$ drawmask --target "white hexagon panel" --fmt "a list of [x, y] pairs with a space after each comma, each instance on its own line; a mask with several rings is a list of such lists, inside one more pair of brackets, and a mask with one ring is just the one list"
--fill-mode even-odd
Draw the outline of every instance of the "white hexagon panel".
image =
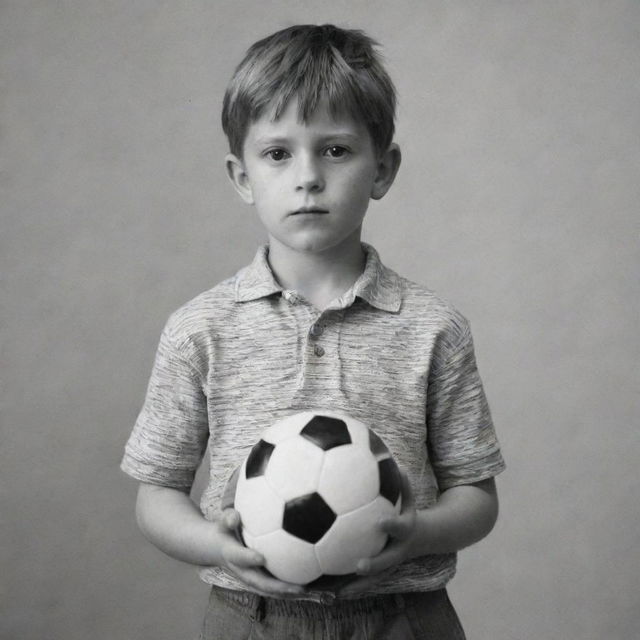
[[304, 412], [288, 416], [277, 422], [267, 429], [263, 435], [263, 439], [273, 444], [278, 444], [282, 441], [296, 436], [305, 425], [312, 419], [314, 414], [310, 412]]
[[296, 437], [281, 442], [277, 445], [270, 458], [265, 474], [266, 480], [280, 496], [287, 500], [316, 490], [323, 461], [323, 451], [304, 438]]
[[240, 513], [243, 527], [247, 529], [255, 536], [271, 532], [282, 527], [285, 500], [275, 492], [267, 482], [264, 475], [247, 479], [242, 472], [237, 483], [240, 490], [236, 489], [235, 509]]
[[326, 452], [318, 484], [318, 492], [337, 514], [345, 513], [358, 508], [370, 502], [378, 495], [380, 486], [379, 478], [378, 463], [369, 449], [355, 444], [351, 444], [334, 448]]
[[280, 580], [297, 584], [306, 584], [315, 580], [323, 574], [316, 556], [313, 544], [299, 539], [283, 530], [279, 530], [259, 537], [246, 536], [245, 541], [248, 546], [262, 554], [266, 560], [266, 568]]
[[378, 554], [384, 547], [388, 538], [387, 534], [378, 528], [378, 521], [383, 518], [392, 517], [398, 513], [400, 509], [381, 496], [378, 497], [366, 505], [352, 512], [338, 516], [332, 527], [327, 533], [316, 545], [316, 552], [323, 574], [342, 575], [355, 572], [357, 563], [360, 559], [371, 557]]

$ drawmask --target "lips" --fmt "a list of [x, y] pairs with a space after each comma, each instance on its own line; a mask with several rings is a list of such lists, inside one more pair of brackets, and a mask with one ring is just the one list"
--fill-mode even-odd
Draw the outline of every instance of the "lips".
[[311, 206], [313, 207], [302, 207], [294, 211], [293, 211], [291, 215], [308, 214], [324, 214], [328, 213], [328, 210], [323, 209], [319, 207]]

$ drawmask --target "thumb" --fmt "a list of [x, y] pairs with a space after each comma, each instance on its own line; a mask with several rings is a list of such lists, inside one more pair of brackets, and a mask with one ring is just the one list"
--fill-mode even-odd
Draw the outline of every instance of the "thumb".
[[225, 528], [231, 531], [235, 531], [239, 528], [241, 520], [240, 519], [240, 514], [234, 509], [225, 509], [222, 514], [222, 518], [221, 521]]
[[412, 519], [410, 519], [400, 516], [399, 517], [387, 519], [380, 522], [380, 528], [386, 533], [392, 537], [401, 540], [407, 538], [411, 533], [413, 529], [413, 524]]

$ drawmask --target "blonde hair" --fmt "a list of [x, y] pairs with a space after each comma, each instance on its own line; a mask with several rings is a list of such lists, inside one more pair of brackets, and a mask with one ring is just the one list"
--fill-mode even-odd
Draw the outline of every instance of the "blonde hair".
[[292, 98], [298, 98], [299, 119], [306, 123], [322, 99], [326, 99], [332, 116], [347, 114], [366, 125], [377, 153], [383, 153], [393, 140], [396, 102], [395, 88], [376, 51], [377, 43], [361, 31], [338, 28], [332, 25], [296, 25], [277, 32], [253, 44], [237, 68], [228, 86], [223, 100], [222, 127], [229, 141], [230, 151], [240, 158], [248, 126], [261, 117], [267, 108], [272, 109], [274, 120], [279, 118]]

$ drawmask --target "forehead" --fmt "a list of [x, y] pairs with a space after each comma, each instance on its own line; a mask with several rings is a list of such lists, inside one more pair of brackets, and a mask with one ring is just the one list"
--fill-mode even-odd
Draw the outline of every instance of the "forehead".
[[250, 124], [247, 133], [247, 138], [255, 138], [272, 135], [302, 136], [307, 135], [337, 135], [342, 134], [360, 138], [364, 137], [369, 138], [369, 133], [367, 127], [355, 118], [345, 109], [331, 108], [326, 99], [321, 99], [314, 110], [306, 119], [300, 108], [298, 100], [294, 98], [288, 102], [280, 115], [277, 114], [275, 105], [270, 106], [255, 120]]

